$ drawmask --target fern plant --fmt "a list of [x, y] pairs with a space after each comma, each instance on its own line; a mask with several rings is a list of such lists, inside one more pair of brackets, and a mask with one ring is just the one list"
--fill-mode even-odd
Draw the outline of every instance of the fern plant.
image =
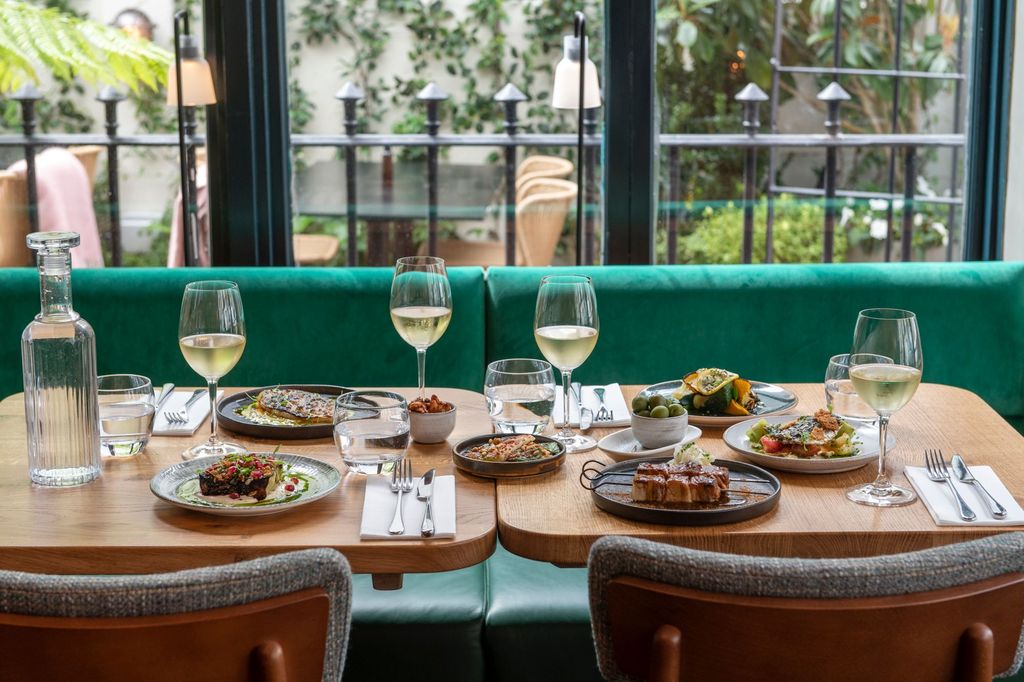
[[88, 82], [125, 86], [138, 93], [141, 85], [153, 90], [165, 82], [172, 54], [148, 41], [132, 38], [118, 29], [47, 8], [13, 0], [0, 0], [0, 92], [8, 92], [17, 88], [27, 81], [40, 82], [38, 66], [48, 70], [59, 80], [68, 80], [77, 76]]

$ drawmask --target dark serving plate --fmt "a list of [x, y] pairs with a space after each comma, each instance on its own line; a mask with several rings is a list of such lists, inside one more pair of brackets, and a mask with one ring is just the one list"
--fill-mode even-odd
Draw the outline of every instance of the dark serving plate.
[[596, 506], [609, 513], [642, 522], [676, 525], [711, 525], [738, 522], [759, 516], [773, 510], [778, 503], [781, 492], [781, 483], [772, 473], [752, 464], [732, 460], [716, 459], [713, 464], [729, 468], [730, 482], [726, 500], [715, 503], [695, 503], [687, 505], [667, 506], [635, 502], [630, 497], [633, 476], [640, 463], [665, 463], [673, 458], [662, 456], [623, 461], [603, 468], [603, 463], [593, 460], [586, 462], [580, 475], [581, 485], [590, 490]]
[[283, 440], [291, 440], [329, 438], [333, 437], [333, 423], [289, 426], [258, 424], [244, 418], [235, 411], [251, 402], [263, 390], [277, 388], [302, 390], [334, 398], [353, 389], [330, 385], [292, 385], [282, 384], [252, 389], [226, 396], [217, 404], [219, 425], [233, 432], [260, 438]]
[[534, 436], [537, 442], [559, 444], [559, 453], [543, 459], [523, 462], [486, 462], [466, 457], [462, 453], [493, 438], [509, 438], [520, 434], [496, 434], [492, 433], [468, 438], [453, 446], [453, 459], [457, 468], [473, 475], [490, 478], [503, 478], [536, 476], [554, 471], [562, 465], [566, 454], [564, 445], [552, 438], [539, 435]]

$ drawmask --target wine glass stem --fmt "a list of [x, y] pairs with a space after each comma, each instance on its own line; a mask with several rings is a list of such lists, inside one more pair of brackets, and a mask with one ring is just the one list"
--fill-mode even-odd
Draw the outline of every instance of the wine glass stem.
[[879, 415], [879, 446], [878, 475], [873, 485], [877, 488], [888, 488], [891, 484], [886, 466], [886, 450], [887, 430], [890, 417]]
[[209, 443], [213, 444], [217, 442], [217, 436], [216, 438], [218, 418], [217, 417], [216, 401], [217, 391], [217, 380], [208, 380], [208, 385], [211, 407], [211, 430]]
[[416, 397], [421, 398], [425, 397], [425, 367], [426, 349], [420, 348], [416, 348], [417, 356], [418, 384], [418, 393]]
[[574, 435], [571, 430], [570, 396], [571, 376], [571, 370], [562, 370], [563, 397], [563, 417], [561, 431], [561, 435], [570, 437]]

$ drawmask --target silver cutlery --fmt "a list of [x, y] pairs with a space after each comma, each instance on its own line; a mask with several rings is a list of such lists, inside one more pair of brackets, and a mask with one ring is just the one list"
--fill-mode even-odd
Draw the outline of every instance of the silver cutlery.
[[207, 391], [207, 389], [196, 389], [186, 403], [182, 409], [176, 410], [168, 410], [164, 412], [164, 416], [167, 421], [172, 424], [183, 424], [188, 422], [188, 412], [191, 406], [203, 396]]
[[572, 382], [570, 386], [572, 392], [578, 404], [580, 421], [580, 430], [588, 430], [592, 424], [594, 418], [593, 411], [589, 408], [585, 407], [582, 401], [582, 384], [579, 382]]
[[411, 492], [413, 488], [412, 466], [409, 460], [403, 459], [392, 471], [391, 490], [397, 494], [397, 498], [395, 512], [390, 526], [388, 530], [389, 534], [396, 535], [403, 534], [405, 531], [402, 515], [402, 499], [403, 493]]
[[606, 407], [604, 398], [605, 392], [605, 388], [601, 387], [594, 388], [594, 392], [600, 403], [600, 407], [593, 420], [600, 422], [603, 421], [610, 421], [614, 420], [614, 413]]
[[958, 479], [963, 483], [973, 485], [980, 491], [987, 502], [991, 512], [995, 518], [1004, 518], [1008, 512], [973, 475], [961, 456], [955, 453], [952, 460], [952, 468]]
[[421, 534], [424, 538], [433, 536], [435, 531], [432, 513], [433, 482], [435, 473], [435, 469], [429, 469], [421, 478], [417, 486], [417, 498], [425, 502], [426, 507], [421, 527]]
[[160, 397], [157, 402], [154, 411], [154, 415], [159, 414], [162, 407], [171, 397], [175, 389], [175, 384], [169, 382], [164, 384], [161, 390]]
[[925, 460], [928, 478], [934, 482], [946, 483], [953, 494], [959, 508], [959, 515], [965, 521], [972, 521], [976, 520], [976, 514], [967, 504], [957, 490], [949, 474], [946, 464], [941, 455], [941, 451], [928, 449], [925, 453]]

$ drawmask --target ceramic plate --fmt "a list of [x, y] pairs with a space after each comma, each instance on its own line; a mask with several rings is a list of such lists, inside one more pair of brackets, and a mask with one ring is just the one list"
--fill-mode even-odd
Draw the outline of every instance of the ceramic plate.
[[210, 514], [226, 516], [259, 516], [283, 512], [319, 499], [331, 493], [340, 483], [341, 474], [334, 466], [318, 460], [297, 455], [275, 454], [276, 458], [284, 462], [286, 466], [286, 477], [298, 477], [300, 481], [295, 492], [288, 493], [280, 487], [276, 497], [258, 502], [251, 500], [242, 503], [221, 501], [220, 497], [206, 498], [199, 492], [198, 471], [202, 470], [219, 460], [217, 456], [203, 457], [170, 466], [153, 477], [150, 483], [151, 491], [158, 497], [176, 506]]
[[225, 396], [218, 404], [218, 424], [226, 429], [243, 435], [276, 440], [289, 440], [327, 438], [333, 437], [333, 423], [288, 426], [290, 425], [263, 424], [250, 421], [236, 411], [249, 405], [261, 391], [275, 388], [300, 390], [320, 394], [333, 399], [351, 389], [330, 385], [283, 385], [267, 386]]
[[702, 435], [701, 429], [689, 424], [683, 438], [680, 442], [657, 449], [646, 449], [635, 439], [631, 427], [607, 435], [598, 442], [598, 447], [607, 453], [616, 462], [639, 458], [666, 455], [673, 455], [675, 448], [693, 442]]
[[[796, 407], [798, 400], [797, 396], [791, 392], [777, 385], [755, 381], [751, 381], [751, 388], [761, 401], [751, 415], [730, 416], [732, 415], [714, 416], [701, 415], [690, 412], [688, 423], [698, 426], [724, 428], [748, 419], [752, 416], [761, 417], [786, 413], [791, 411]], [[664, 394], [670, 394], [679, 388], [682, 384], [682, 380], [677, 380], [659, 383], [645, 388], [639, 395]]]
[[539, 435], [533, 436], [538, 443], [554, 443], [559, 445], [559, 453], [542, 459], [520, 462], [488, 462], [466, 457], [463, 453], [470, 448], [484, 443], [491, 439], [498, 438], [503, 439], [513, 437], [517, 434], [496, 434], [492, 433], [466, 439], [453, 446], [453, 459], [457, 468], [473, 475], [490, 478], [506, 478], [535, 476], [553, 471], [561, 466], [565, 458], [565, 449], [559, 441], [549, 437]]
[[730, 484], [726, 495], [718, 502], [668, 506], [635, 502], [631, 498], [632, 479], [639, 464], [643, 462], [662, 463], [671, 459], [666, 457], [650, 457], [619, 462], [606, 467], [593, 459], [585, 463], [580, 476], [581, 485], [590, 490], [595, 506], [609, 513], [642, 522], [676, 525], [711, 525], [743, 521], [769, 512], [777, 505], [781, 492], [781, 484], [773, 474], [749, 463], [731, 460], [717, 459], [712, 463], [730, 470]]
[[[786, 457], [765, 454], [754, 451], [746, 434], [761, 418], [757, 417], [734, 425], [726, 430], [723, 437], [728, 446], [750, 460], [762, 466], [788, 472], [815, 474], [826, 474], [843, 472], [858, 469], [876, 460], [879, 453], [879, 436], [877, 427], [871, 423], [852, 422], [859, 440], [859, 454], [848, 457], [821, 459]], [[781, 424], [795, 419], [798, 415], [762, 417], [771, 424]], [[890, 432], [887, 437], [887, 447], [891, 449], [895, 446], [895, 438]]]

